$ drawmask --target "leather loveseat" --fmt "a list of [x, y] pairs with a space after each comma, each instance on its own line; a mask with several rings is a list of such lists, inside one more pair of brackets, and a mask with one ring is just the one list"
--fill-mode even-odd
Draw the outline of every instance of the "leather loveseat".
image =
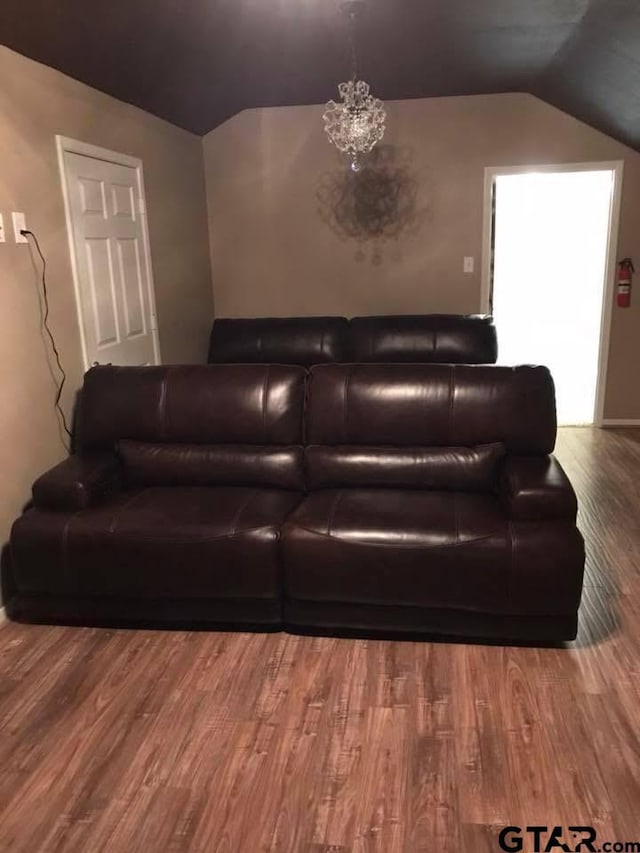
[[545, 641], [574, 637], [584, 561], [583, 542], [575, 524], [577, 501], [567, 478], [552, 454], [556, 430], [553, 384], [546, 368], [449, 365], [327, 364], [310, 370], [284, 365], [228, 365], [133, 368], [97, 367], [87, 373], [82, 395], [78, 452], [35, 481], [32, 507], [15, 522], [11, 537], [11, 565], [16, 594], [7, 607], [14, 618], [48, 621], [284, 627], [299, 630], [418, 633]]
[[495, 363], [497, 356], [496, 330], [491, 317], [484, 315], [394, 315], [347, 318], [341, 317], [304, 317], [237, 319], [215, 319], [211, 332], [208, 362], [213, 363], [281, 363], [308, 366], [329, 362], [426, 363], [452, 363], [485, 364]]

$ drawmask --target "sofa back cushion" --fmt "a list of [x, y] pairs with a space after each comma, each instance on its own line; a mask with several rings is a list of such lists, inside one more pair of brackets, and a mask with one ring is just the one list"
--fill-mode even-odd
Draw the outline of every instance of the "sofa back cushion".
[[516, 367], [459, 365], [371, 364], [317, 366], [311, 370], [306, 418], [307, 444], [335, 446], [416, 448], [435, 447], [473, 447], [484, 444], [502, 443], [507, 452], [522, 454], [548, 454], [553, 450], [556, 432], [554, 385], [549, 372], [545, 367], [527, 366]]
[[276, 363], [308, 366], [321, 363], [345, 361], [347, 352], [348, 320], [341, 317], [294, 317], [290, 318], [220, 319], [214, 321], [210, 340], [209, 363]]
[[396, 316], [353, 317], [350, 326], [350, 357], [353, 362], [376, 362], [493, 364], [497, 357], [497, 339], [492, 317], [484, 315], [418, 315]]
[[303, 450], [301, 446], [204, 445], [153, 443], [122, 440], [117, 443], [117, 452], [122, 464], [125, 480], [129, 486], [157, 486], [164, 485], [187, 486], [248, 486], [253, 485], [302, 491], [305, 487], [304, 476]]
[[308, 483], [310, 489], [354, 487], [414, 488], [447, 491], [485, 492], [497, 489], [500, 463], [505, 451], [502, 443], [470, 447], [345, 447], [309, 446], [306, 450], [306, 463]]
[[120, 367], [102, 366], [91, 369], [85, 376], [79, 412], [79, 441], [81, 449], [112, 449], [120, 439], [163, 444], [241, 445], [284, 446], [301, 444], [306, 371], [301, 367], [277, 365], [186, 365], [163, 367]]

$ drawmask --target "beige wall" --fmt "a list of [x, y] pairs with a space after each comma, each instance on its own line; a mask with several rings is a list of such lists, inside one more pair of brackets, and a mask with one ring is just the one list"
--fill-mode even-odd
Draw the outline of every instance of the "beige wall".
[[[391, 155], [388, 168], [400, 189], [400, 230], [397, 222], [388, 224], [387, 236], [361, 240], [345, 235], [354, 222], [339, 205], [342, 229], [329, 216], [344, 177], [344, 164], [324, 136], [319, 106], [252, 110], [241, 113], [204, 138], [213, 279], [217, 316], [449, 312], [481, 311], [480, 298], [484, 167], [624, 159], [625, 165], [619, 256], [632, 255], [640, 262], [640, 155], [530, 95], [509, 94], [394, 102], [388, 104], [388, 127], [383, 154]], [[630, 310], [614, 309], [605, 414], [606, 418], [640, 418], [640, 386], [633, 367], [640, 363], [640, 281]], [[463, 255], [476, 257], [476, 274], [462, 275]]]
[[[201, 139], [79, 83], [0, 46], [0, 206], [9, 233], [11, 210], [25, 211], [28, 226], [36, 232], [47, 259], [51, 315], [50, 320], [69, 379], [63, 405], [68, 412], [82, 376], [82, 363], [54, 136], [61, 134], [143, 159], [161, 350], [163, 362], [204, 361], [212, 313], [212, 303]], [[38, 265], [27, 246], [15, 244], [10, 234], [0, 248], [0, 545], [7, 540], [10, 523], [29, 497], [32, 479], [65, 455], [53, 409], [55, 388], [47, 364], [47, 349], [40, 330]]]

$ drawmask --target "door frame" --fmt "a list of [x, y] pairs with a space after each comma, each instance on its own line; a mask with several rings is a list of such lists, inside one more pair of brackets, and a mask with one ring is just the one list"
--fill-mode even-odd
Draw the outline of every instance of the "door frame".
[[150, 320], [154, 354], [154, 364], [161, 364], [161, 358], [158, 334], [154, 279], [151, 257], [146, 198], [143, 171], [143, 161], [139, 158], [123, 154], [61, 135], [55, 135], [59, 172], [64, 202], [66, 225], [79, 331], [85, 372], [90, 368], [84, 331], [81, 295], [81, 285], [76, 261], [72, 211], [68, 189], [64, 157], [65, 153], [72, 153], [135, 169], [140, 201], [138, 212], [141, 224], [143, 249], [148, 274], [147, 279], [147, 289], [151, 316]]
[[613, 172], [613, 185], [605, 263], [605, 278], [602, 303], [596, 391], [594, 411], [594, 424], [599, 427], [604, 426], [604, 408], [608, 365], [618, 243], [622, 188], [624, 172], [624, 160], [518, 166], [498, 167], [486, 167], [484, 171], [484, 184], [481, 292], [481, 312], [488, 313], [491, 305], [491, 281], [493, 201], [495, 177], [540, 172], [546, 173], [590, 171], [604, 171], [608, 170]]

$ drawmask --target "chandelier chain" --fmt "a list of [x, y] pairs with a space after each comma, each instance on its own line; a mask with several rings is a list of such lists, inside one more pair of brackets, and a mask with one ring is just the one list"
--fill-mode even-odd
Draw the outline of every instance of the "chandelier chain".
[[357, 75], [358, 71], [357, 67], [356, 20], [356, 13], [354, 9], [349, 10], [349, 32], [351, 52], [351, 79], [355, 82], [357, 79]]

